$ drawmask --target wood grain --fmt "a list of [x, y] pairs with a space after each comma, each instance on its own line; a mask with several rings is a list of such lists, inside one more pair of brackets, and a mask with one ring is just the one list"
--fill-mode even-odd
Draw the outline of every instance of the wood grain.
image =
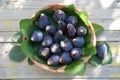
[[[29, 9], [38, 9], [38, 6], [43, 7], [45, 3], [47, 6], [48, 4], [59, 3], [65, 3], [66, 2], [67, 4], [67, 1], [63, 0], [65, 1], [60, 0], [62, 1], [49, 0], [51, 1], [47, 0], [46, 1], [42, 0], [41, 1], [35, 0], [21, 1], [14, 0], [12, 1], [6, 0], [2, 0], [0, 4], [2, 5], [2, 9], [22, 9], [20, 8]], [[102, 2], [103, 1], [90, 0], [90, 2], [86, 0], [82, 1], [78, 0], [74, 0], [70, 2], [69, 0], [69, 3], [75, 4], [77, 8], [78, 6], [80, 9], [84, 9], [89, 7], [90, 8], [103, 8], [102, 4], [101, 6]], [[119, 4], [118, 0], [112, 0], [108, 2], [111, 2], [111, 6], [108, 7], [110, 8], [120, 8], [120, 2]], [[18, 5], [20, 6], [17, 6]]]
[[[0, 62], [0, 79], [22, 79], [24, 78], [30, 80], [40, 78], [38, 79], [49, 80], [53, 80], [50, 78], [56, 79], [61, 78], [62, 80], [66, 80], [65, 78], [73, 80], [76, 79], [81, 79], [81, 78], [85, 80], [91, 79], [94, 80], [98, 79], [99, 80], [103, 79], [107, 80], [112, 79], [120, 79], [120, 35], [119, 37], [120, 31], [120, 1], [118, 0], [73, 0], [28, 0], [0, 0]], [[50, 4], [55, 4], [53, 3], [58, 3], [73, 4], [78, 8], [81, 10], [87, 11], [88, 12], [90, 21], [93, 22], [100, 24], [105, 28], [105, 32], [98, 37], [97, 36], [97, 41], [105, 41], [109, 43], [111, 47], [112, 54], [113, 59], [113, 63], [109, 65], [101, 66], [97, 67], [93, 67], [88, 64], [87, 65], [87, 69], [84, 76], [80, 77], [76, 76], [72, 76], [67, 74], [56, 74], [39, 69], [35, 66], [30, 66], [27, 64], [27, 60], [22, 61], [24, 62], [17, 63], [13, 61], [10, 60], [8, 56], [11, 48], [16, 44], [11, 39], [12, 35], [14, 35], [17, 31], [21, 30], [19, 28], [19, 23], [20, 19], [26, 18], [30, 18], [33, 13], [44, 6]]]
[[[0, 48], [1, 46], [0, 51], [1, 51], [0, 54], [0, 61], [2, 61], [2, 63], [0, 63], [0, 78], [73, 78], [77, 76], [73, 76], [65, 74], [56, 74], [49, 72], [43, 70], [38, 68], [35, 66], [30, 66], [27, 64], [27, 60], [23, 61], [24, 62], [17, 63], [13, 61], [10, 60], [8, 56], [9, 52], [13, 45], [15, 45], [15, 43], [0, 43]], [[109, 65], [96, 67], [93, 67], [88, 64], [87, 65], [87, 69], [85, 75], [84, 74], [83, 78], [108, 78], [112, 77], [115, 73], [119, 73], [120, 71], [119, 66], [120, 68], [120, 45], [117, 44], [120, 44], [120, 42], [109, 42], [109, 44], [110, 44], [113, 55], [113, 63]], [[117, 78], [116, 76], [115, 78]]]
[[[98, 19], [100, 20], [96, 19], [91, 19], [89, 20], [93, 23], [97, 23], [101, 25], [106, 29], [104, 30], [120, 30], [120, 19], [109, 19], [111, 20], [103, 19]], [[19, 22], [20, 20], [19, 19], [15, 20], [11, 20], [9, 19], [7, 20], [0, 20], [0, 31], [19, 31]]]
[[[119, 10], [120, 12], [120, 9], [109, 9], [105, 10], [101, 9], [91, 9], [93, 10], [87, 9], [89, 10], [84, 10], [87, 11], [90, 17], [90, 19], [120, 19], [120, 17], [119, 14], [120, 16]], [[0, 18], [0, 20], [12, 19], [12, 20], [16, 19], [29, 18], [30, 18], [33, 13], [37, 11], [37, 9], [33, 9], [29, 10], [0, 10], [0, 15], [2, 15]], [[10, 16], [10, 15], [14, 15], [15, 16]], [[5, 12], [5, 16], [4, 14]]]
[[[97, 37], [97, 41], [120, 41], [120, 37], [118, 37], [118, 34], [120, 34], [120, 31], [104, 31], [102, 34]], [[14, 42], [11, 40], [12, 36], [17, 32], [10, 32], [4, 31], [6, 32], [0, 32], [0, 42]], [[117, 37], [117, 38], [116, 39], [116, 37]]]

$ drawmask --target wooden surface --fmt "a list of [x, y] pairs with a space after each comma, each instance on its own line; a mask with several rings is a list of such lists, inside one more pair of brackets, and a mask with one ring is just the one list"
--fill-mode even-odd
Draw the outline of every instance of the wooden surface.
[[[67, 79], [72, 80], [79, 79], [81, 78], [85, 80], [90, 79], [96, 80], [96, 78], [101, 80], [102, 79], [120, 79], [120, 0], [0, 0], [0, 79], [17, 79], [19, 78], [24, 79], [22, 78], [27, 79], [31, 78], [30, 80], [39, 78], [43, 80], [47, 80], [58, 79], [58, 78], [63, 79]], [[73, 4], [79, 9], [88, 11], [90, 21], [95, 22], [100, 24], [105, 27], [105, 32], [97, 38], [97, 41], [106, 41], [110, 44], [113, 56], [113, 63], [109, 65], [102, 66], [96, 67], [92, 67], [92, 66], [88, 64], [87, 67], [86, 71], [84, 76], [81, 77], [77, 76], [73, 76], [65, 74], [56, 74], [45, 71], [41, 69], [39, 69], [35, 66], [30, 66], [27, 64], [27, 60], [23, 61], [24, 62], [17, 63], [12, 61], [8, 58], [8, 54], [10, 50], [15, 43], [11, 40], [11, 36], [18, 31], [19, 31], [19, 20], [23, 18], [30, 18], [33, 13], [37, 10], [44, 6], [49, 4], [53, 4], [54, 3], [60, 3]]]

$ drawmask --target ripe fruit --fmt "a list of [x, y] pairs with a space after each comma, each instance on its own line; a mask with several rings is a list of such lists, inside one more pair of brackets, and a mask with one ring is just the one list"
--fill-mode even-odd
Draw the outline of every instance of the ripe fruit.
[[47, 64], [53, 66], [57, 66], [59, 63], [59, 58], [61, 58], [57, 55], [53, 55], [49, 57], [47, 61]]
[[53, 17], [55, 21], [56, 22], [60, 21], [58, 20], [65, 21], [66, 17], [66, 14], [61, 10], [56, 10], [53, 15]]
[[44, 36], [42, 43], [43, 46], [49, 47], [53, 42], [53, 40], [51, 36], [47, 35], [48, 36]]
[[59, 62], [63, 64], [67, 64], [71, 62], [72, 60], [71, 54], [68, 52], [64, 52], [61, 56], [59, 60]]
[[38, 25], [40, 29], [45, 29], [45, 28], [49, 23], [49, 21], [47, 15], [46, 16], [43, 12], [40, 16], [40, 18], [38, 20]]
[[[65, 65], [69, 63], [74, 59], [76, 60], [81, 58], [82, 54], [81, 46], [82, 47], [83, 47], [85, 43], [84, 36], [87, 32], [87, 29], [83, 26], [76, 27], [76, 26], [78, 22], [77, 16], [71, 15], [67, 15], [61, 10], [55, 10], [52, 16], [53, 16], [53, 19], [47, 18], [51, 16], [51, 15], [46, 16], [43, 12], [40, 16], [38, 20], [38, 25], [41, 31], [34, 31], [32, 35], [31, 36], [31, 41], [37, 42], [41, 42], [38, 44], [42, 44], [42, 47], [38, 50], [40, 58], [44, 58], [44, 60], [46, 60], [48, 65], [55, 66], [59, 65], [59, 63], [64, 64], [66, 64]], [[100, 53], [99, 50], [98, 53]], [[51, 22], [53, 23], [50, 23]]]
[[37, 42], [41, 42], [43, 38], [43, 33], [40, 31], [34, 31], [31, 36], [31, 41]]
[[47, 48], [40, 48], [39, 51], [39, 56], [40, 56], [46, 59], [50, 56], [50, 53], [49, 48], [45, 47]]
[[54, 53], [60, 53], [61, 52], [60, 45], [57, 43], [53, 43], [50, 48], [51, 52]]
[[73, 59], [80, 59], [80, 58], [82, 55], [82, 50], [79, 48], [73, 48], [71, 51], [71, 55]]
[[96, 46], [98, 56], [103, 60], [103, 58], [104, 60], [107, 55], [107, 48], [106, 44], [100, 44]]
[[50, 35], [54, 35], [56, 31], [56, 30], [55, 26], [49, 25], [47, 27], [46, 25], [45, 31], [46, 29], [46, 33]]
[[61, 29], [63, 33], [66, 33], [66, 28], [67, 30], [66, 23], [63, 21], [58, 21], [58, 28], [60, 31]]
[[76, 31], [75, 27], [70, 23], [67, 25], [67, 33], [69, 37], [75, 37]]
[[61, 48], [65, 51], [70, 51], [73, 47], [72, 43], [69, 41], [63, 40], [65, 41], [61, 41], [60, 44]]
[[64, 38], [62, 30], [58, 30], [54, 35], [54, 42], [57, 42], [58, 43], [62, 40], [64, 40]]
[[75, 27], [78, 21], [77, 17], [75, 16], [69, 16], [66, 20], [67, 23], [70, 23], [74, 25]]
[[82, 47], [84, 45], [85, 41], [83, 37], [77, 37], [72, 40], [74, 46], [77, 47]]
[[82, 36], [86, 35], [87, 31], [87, 29], [85, 27], [81, 26], [77, 28], [77, 35]]

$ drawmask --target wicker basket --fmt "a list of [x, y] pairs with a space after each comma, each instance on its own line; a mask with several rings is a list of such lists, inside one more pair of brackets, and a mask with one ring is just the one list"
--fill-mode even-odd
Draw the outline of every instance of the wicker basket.
[[[47, 64], [42, 64], [38, 62], [37, 61], [32, 59], [32, 61], [37, 67], [38, 65], [38, 67], [51, 72], [60, 73], [64, 73], [65, 72], [64, 69], [66, 66], [60, 67], [59, 69], [55, 70], [51, 69]], [[95, 45], [96, 47], [96, 38], [93, 26], [92, 25], [89, 20], [89, 24], [88, 28], [91, 32], [91, 39], [90, 40], [94, 47]], [[51, 9], [55, 10], [60, 9], [68, 5], [62, 4], [51, 4], [53, 5], [49, 5], [42, 8], [41, 10], [50, 8]], [[82, 59], [86, 64], [87, 62], [91, 56], [87, 57], [83, 57]], [[76, 11], [80, 11], [80, 10], [76, 8]], [[36, 15], [34, 14], [31, 16], [33, 17]]]

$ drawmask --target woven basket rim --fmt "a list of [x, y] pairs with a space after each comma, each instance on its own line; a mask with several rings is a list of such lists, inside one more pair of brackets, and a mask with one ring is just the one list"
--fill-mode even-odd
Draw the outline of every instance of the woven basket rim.
[[[46, 64], [42, 64], [38, 62], [35, 60], [31, 59], [34, 64], [38, 67], [47, 71], [58, 73], [64, 73], [65, 72], [64, 69], [66, 66], [66, 65], [62, 67], [60, 67], [60, 68], [56, 70], [52, 69]], [[48, 9], [49, 8], [55, 10], [60, 9], [68, 5], [60, 3], [59, 3], [57, 4], [51, 4], [43, 7], [39, 10]], [[89, 20], [89, 24], [88, 28], [91, 32], [91, 36], [92, 34], [90, 41], [93, 45], [94, 46], [96, 46], [96, 38], [94, 29], [90, 21]], [[82, 59], [86, 64], [87, 62], [91, 56], [87, 56], [89, 57], [83, 57]], [[31, 16], [34, 17], [35, 16], [37, 12], [36, 12]], [[80, 10], [76, 8], [76, 11], [80, 11]]]

